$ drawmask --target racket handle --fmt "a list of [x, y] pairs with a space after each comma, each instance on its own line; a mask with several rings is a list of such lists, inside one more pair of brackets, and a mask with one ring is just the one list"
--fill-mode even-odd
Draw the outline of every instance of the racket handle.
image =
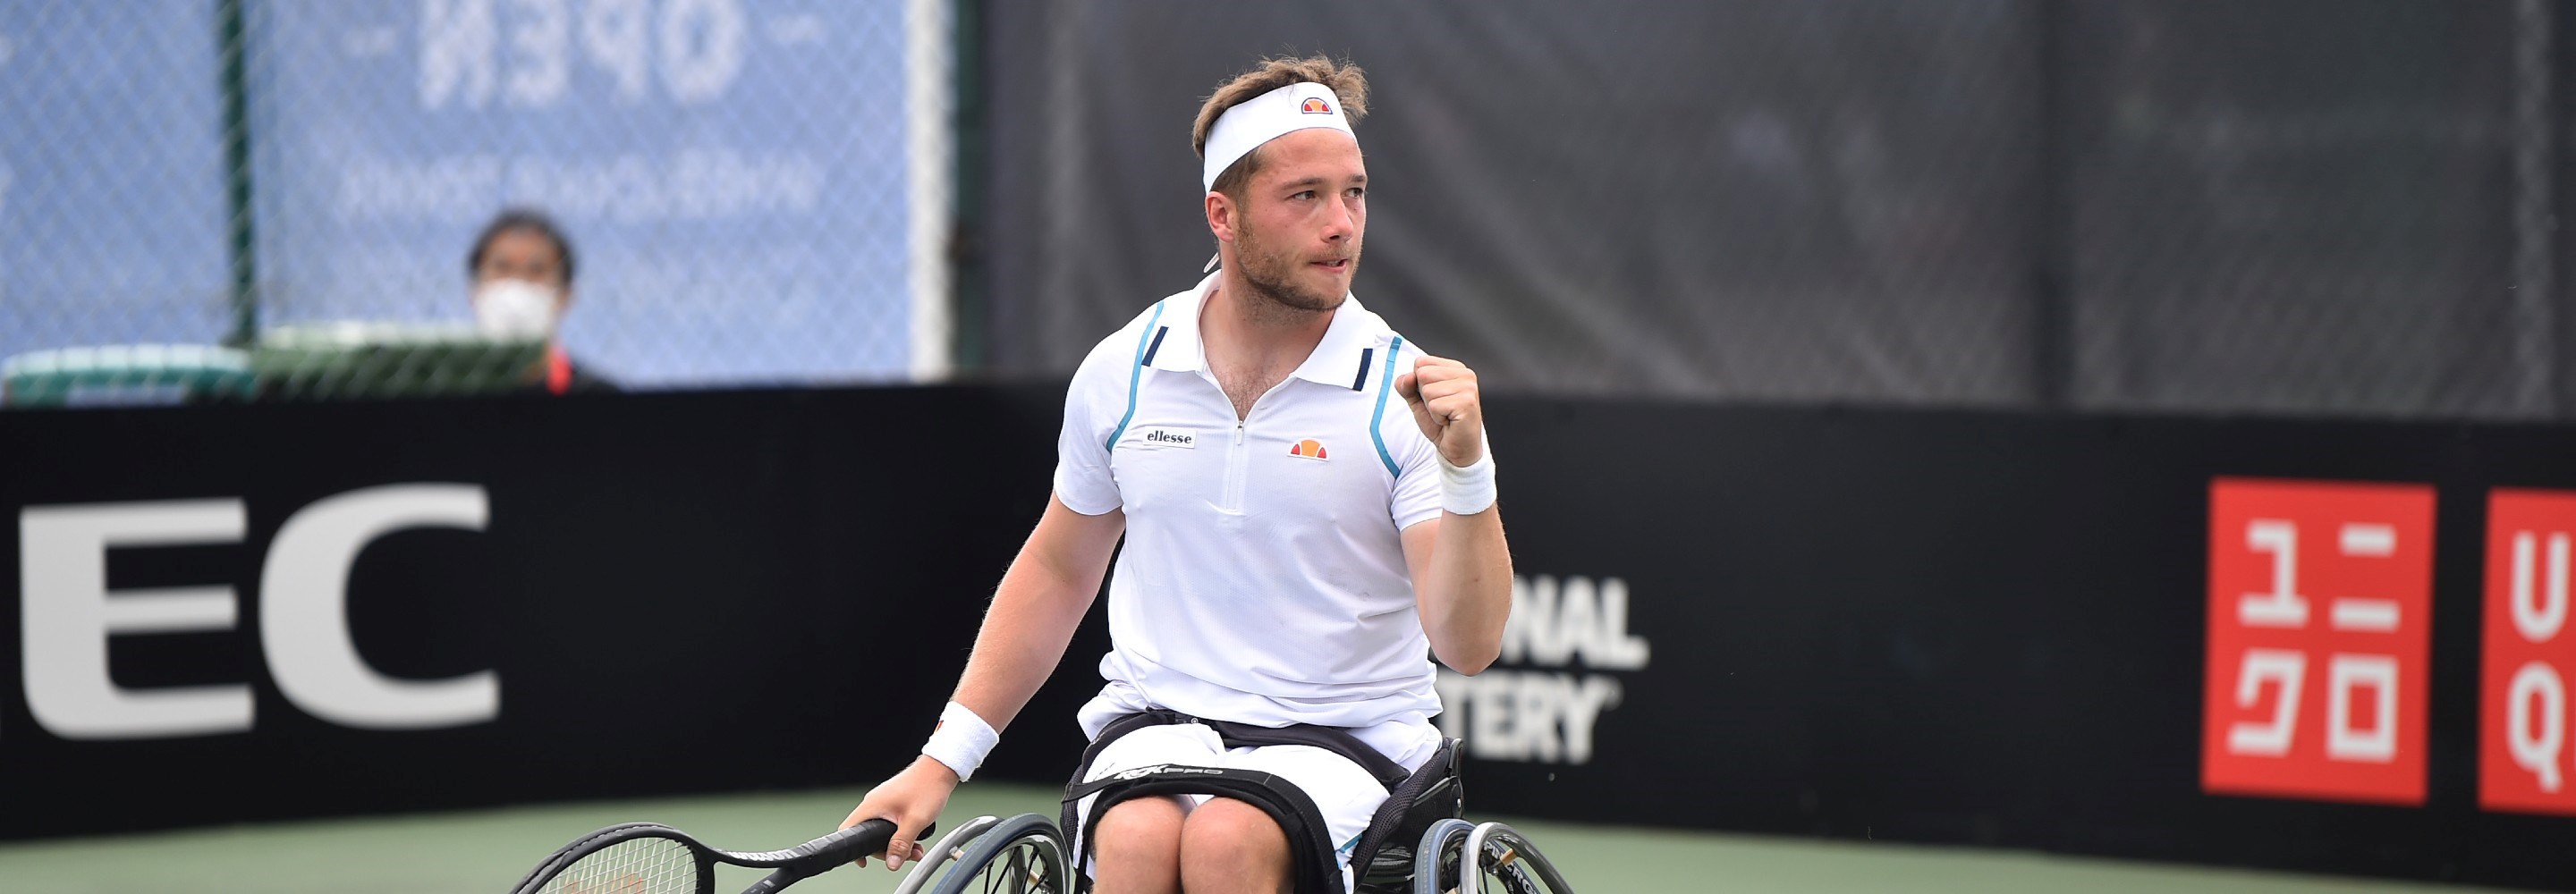
[[[771, 856], [784, 861], [777, 870], [745, 890], [744, 894], [768, 894], [795, 882], [854, 861], [859, 855], [882, 852], [897, 829], [895, 823], [882, 819], [873, 819]], [[931, 834], [937, 824], [931, 823], [919, 833], [924, 837]]]

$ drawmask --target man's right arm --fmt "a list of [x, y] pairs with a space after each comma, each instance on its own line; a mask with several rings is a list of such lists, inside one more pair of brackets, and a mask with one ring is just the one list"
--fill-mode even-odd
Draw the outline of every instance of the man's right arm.
[[1099, 591], [1112, 553], [1124, 529], [1123, 511], [1115, 509], [1094, 517], [1076, 513], [1052, 495], [1041, 520], [1006, 573], [981, 628], [954, 697], [998, 730], [1008, 725], [1058, 665], [1075, 630]]
[[[953, 698], [998, 730], [1006, 727], [1058, 665], [1075, 630], [1095, 598], [1124, 527], [1123, 513], [1116, 508], [1096, 516], [1077, 513], [1052, 494], [1046, 511], [1004, 576], [982, 625]], [[887, 850], [889, 869], [917, 856], [916, 836], [942, 809], [960, 779], [945, 765], [925, 755], [868, 794], [843, 824], [843, 829], [874, 817], [894, 820], [899, 828]]]

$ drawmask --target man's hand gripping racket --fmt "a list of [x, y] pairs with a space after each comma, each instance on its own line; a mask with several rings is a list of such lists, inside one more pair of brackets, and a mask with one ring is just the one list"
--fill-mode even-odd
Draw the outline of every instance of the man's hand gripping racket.
[[[942, 811], [960, 780], [950, 768], [925, 755], [870, 791], [842, 824], [845, 829], [868, 823], [893, 821], [900, 825], [886, 847], [863, 852], [885, 854], [887, 869], [898, 870], [905, 862], [922, 857], [922, 841], [928, 837], [933, 819]], [[864, 855], [857, 861], [864, 867]]]
[[776, 870], [745, 890], [744, 894], [765, 894], [884, 849], [895, 830], [894, 824], [880, 820], [862, 823], [785, 850], [765, 852], [735, 852], [712, 849], [677, 829], [653, 823], [629, 823], [606, 828], [580, 838], [549, 857], [512, 889], [512, 894], [714, 894], [714, 865], [719, 863]]

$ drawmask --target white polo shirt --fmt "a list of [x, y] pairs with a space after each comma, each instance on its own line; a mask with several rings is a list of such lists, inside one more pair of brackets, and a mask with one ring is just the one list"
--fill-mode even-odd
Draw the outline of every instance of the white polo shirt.
[[[1434, 671], [1399, 538], [1401, 529], [1439, 516], [1436, 452], [1393, 387], [1394, 375], [1410, 370], [1423, 353], [1354, 299], [1345, 299], [1311, 356], [1240, 419], [1205, 362], [1198, 324], [1202, 301], [1218, 284], [1213, 274], [1195, 288], [1161, 300], [1088, 354], [1069, 389], [1054, 485], [1058, 500], [1083, 515], [1124, 509], [1127, 535], [1108, 593], [1113, 648], [1099, 666], [1109, 685], [1095, 705], [1134, 710], [1153, 705], [1207, 718], [1274, 726], [1296, 723], [1362, 728], [1361, 738], [1404, 762], [1425, 739], [1437, 743], [1427, 719], [1439, 711]], [[1086, 709], [1086, 733], [1116, 712]]]

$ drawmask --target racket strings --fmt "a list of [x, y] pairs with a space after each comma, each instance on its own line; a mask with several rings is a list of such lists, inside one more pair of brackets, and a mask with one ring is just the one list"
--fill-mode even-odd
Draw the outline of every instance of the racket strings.
[[667, 838], [647, 837], [622, 841], [585, 856], [555, 875], [538, 889], [538, 894], [697, 894], [699, 864], [694, 853], [683, 843]]

